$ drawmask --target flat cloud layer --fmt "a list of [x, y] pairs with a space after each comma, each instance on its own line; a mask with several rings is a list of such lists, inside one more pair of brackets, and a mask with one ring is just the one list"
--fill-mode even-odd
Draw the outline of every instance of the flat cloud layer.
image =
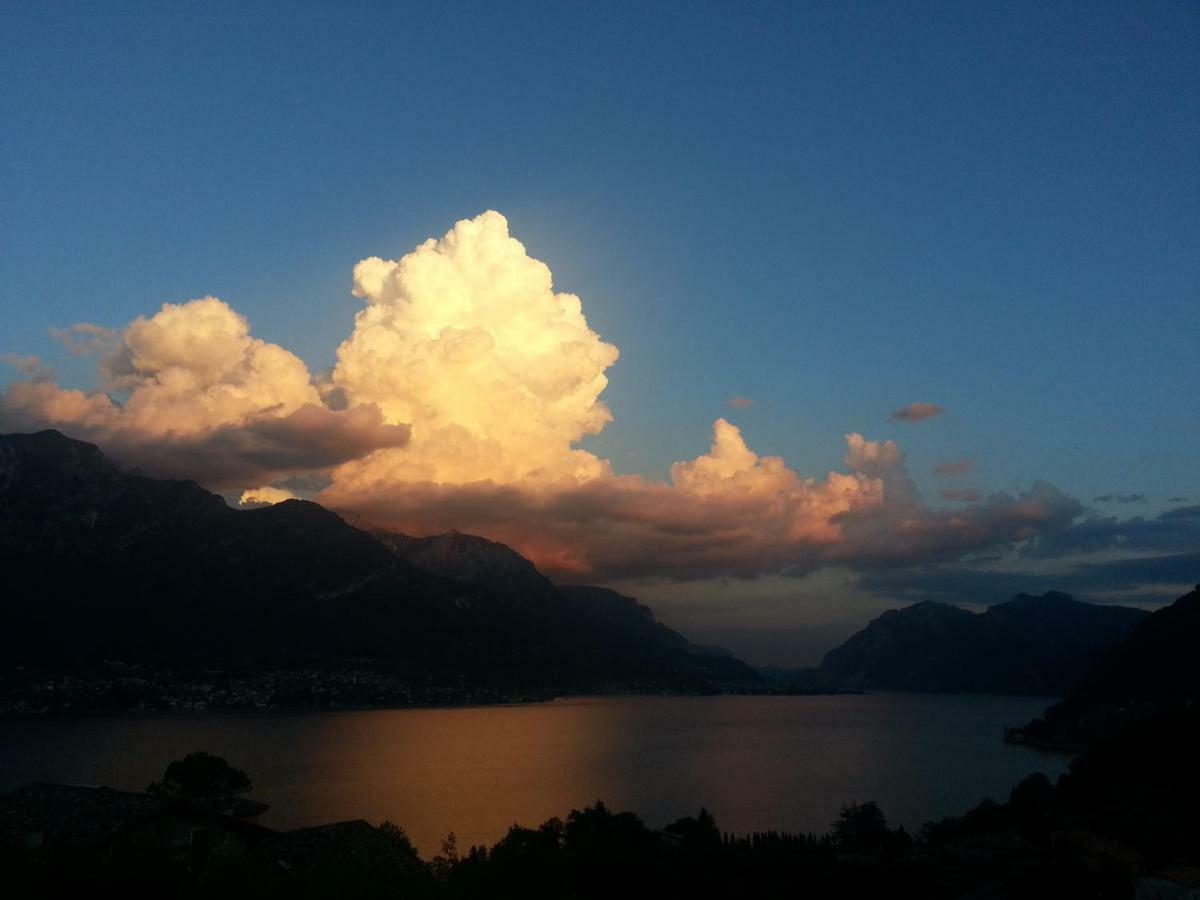
[[[354, 268], [354, 293], [365, 302], [328, 378], [318, 385], [301, 359], [279, 346], [252, 337], [246, 320], [213, 296], [169, 305], [115, 333], [86, 323], [60, 332], [78, 352], [99, 352], [104, 391], [87, 393], [32, 379], [12, 383], [0, 404], [0, 426], [55, 427], [95, 440], [118, 459], [157, 474], [196, 478], [211, 486], [243, 489], [246, 503], [284, 499], [279, 482], [289, 475], [326, 472], [330, 483], [316, 498], [331, 507], [419, 535], [460, 528], [510, 543], [546, 569], [566, 577], [712, 576], [807, 572], [830, 564], [865, 569], [957, 558], [968, 551], [1062, 532], [1084, 507], [1043, 482], [1020, 496], [997, 494], [948, 509], [932, 508], [917, 494], [898, 444], [847, 434], [843, 470], [806, 478], [779, 458], [757, 455], [734, 424], [717, 419], [708, 452], [673, 465], [669, 483], [614, 473], [609, 462], [576, 446], [580, 439], [603, 429], [612, 416], [600, 398], [619, 352], [589, 327], [578, 296], [554, 291], [550, 270], [510, 235], [503, 215], [487, 211], [396, 260], [366, 258]], [[942, 412], [933, 404], [913, 404], [893, 417], [915, 421]]]
[[919, 421], [940, 415], [944, 412], [944, 408], [936, 404], [925, 402], [914, 402], [892, 413], [889, 417], [889, 421], [903, 421], [912, 422]]

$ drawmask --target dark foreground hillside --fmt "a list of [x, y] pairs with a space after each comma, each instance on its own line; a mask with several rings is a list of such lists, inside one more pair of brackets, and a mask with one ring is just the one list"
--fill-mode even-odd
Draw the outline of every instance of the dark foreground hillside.
[[715, 898], [874, 897], [974, 898], [1117, 898], [1179, 896], [1200, 883], [1200, 817], [1196, 815], [1200, 784], [1192, 750], [1199, 722], [1195, 711], [1148, 721], [1142, 728], [1101, 743], [1080, 757], [1056, 785], [1037, 774], [1022, 781], [1003, 804], [987, 799], [963, 816], [929, 824], [914, 836], [888, 827], [884, 813], [872, 803], [849, 805], [825, 835], [766, 833], [727, 835], [705, 810], [657, 829], [630, 813], [610, 811], [602, 802], [530, 828], [516, 825], [493, 847], [459, 848], [451, 834], [433, 860], [421, 860], [398, 826], [352, 821], [289, 832], [273, 832], [240, 815], [231, 794], [202, 800], [172, 789], [169, 777], [142, 795], [85, 787], [33, 785], [0, 798], [0, 868], [5, 874], [5, 896], [16, 898], [97, 895], [163, 897], [332, 897], [561, 900], [641, 896]]
[[1073, 748], [1083, 747], [1154, 717], [1200, 709], [1200, 669], [1196, 655], [1200, 646], [1200, 586], [1170, 605], [1151, 614], [1130, 635], [1105, 654], [1070, 693], [1038, 719], [1011, 733], [1009, 738], [1018, 742]]

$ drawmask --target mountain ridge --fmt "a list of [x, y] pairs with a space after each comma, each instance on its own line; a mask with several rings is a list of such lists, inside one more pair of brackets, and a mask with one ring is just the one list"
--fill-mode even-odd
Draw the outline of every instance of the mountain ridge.
[[1062, 700], [1049, 708], [1043, 716], [1008, 733], [1011, 741], [1051, 747], [1080, 748], [1112, 737], [1134, 723], [1184, 713], [1195, 715], [1200, 706], [1200, 669], [1194, 662], [1196, 647], [1200, 645], [1200, 584], [1193, 590], [1145, 618], [1126, 638], [1109, 649]]
[[[116, 468], [97, 447], [52, 431], [0, 437], [0, 558], [10, 585], [1, 604], [0, 650], [13, 662], [91, 664], [108, 659], [167, 665], [252, 664], [262, 666], [327, 665], [339, 660], [373, 660], [409, 680], [525, 687], [564, 692], [647, 690], [709, 692], [733, 685], [746, 689], [762, 684], [751, 668], [740, 662], [713, 664], [668, 628], [634, 630], [613, 621], [609, 611], [565, 597], [529, 563], [509, 548], [469, 536], [401, 541], [390, 547], [315, 502], [298, 500], [238, 511], [194, 482], [157, 480]], [[493, 562], [503, 560], [514, 578], [489, 585], [486, 564], [445, 550], [454, 541], [489, 547]], [[536, 584], [541, 588], [528, 596], [522, 587]]]
[[1054, 590], [1038, 597], [1023, 593], [978, 613], [929, 599], [903, 608], [886, 611], [827, 655], [812, 676], [819, 682], [833, 687], [931, 692], [1004, 693], [1052, 696], [1064, 694], [1102, 653], [1128, 634], [1148, 613], [1131, 608], [1083, 603]]

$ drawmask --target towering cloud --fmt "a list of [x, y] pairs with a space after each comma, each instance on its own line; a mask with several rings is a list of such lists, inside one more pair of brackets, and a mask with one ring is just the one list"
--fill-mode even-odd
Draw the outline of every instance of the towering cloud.
[[507, 221], [497, 212], [487, 212], [472, 220], [461, 221], [440, 240], [429, 240], [397, 262], [371, 257], [354, 267], [354, 292], [368, 304], [357, 316], [354, 333], [340, 346], [332, 380], [351, 403], [375, 403], [390, 422], [412, 422], [412, 440], [402, 451], [381, 453], [338, 475], [340, 479], [447, 483], [544, 481], [559, 477], [586, 479], [608, 474], [608, 464], [573, 446], [583, 435], [600, 431], [612, 416], [598, 397], [608, 383], [604, 371], [618, 359], [617, 348], [602, 341], [588, 325], [578, 296], [553, 291], [550, 270], [509, 235]]
[[[487, 211], [395, 260], [368, 257], [354, 268], [354, 291], [365, 303], [328, 376], [315, 383], [303, 361], [283, 348], [251, 336], [247, 321], [215, 297], [168, 305], [117, 333], [86, 323], [60, 333], [76, 352], [99, 352], [103, 390], [87, 393], [32, 379], [12, 383], [0, 404], [0, 428], [54, 426], [97, 440], [118, 458], [157, 473], [198, 478], [211, 486], [243, 488], [243, 503], [273, 502], [290, 495], [279, 484], [285, 475], [322, 473], [329, 483], [316, 499], [369, 520], [423, 535], [457, 527], [511, 543], [550, 571], [594, 578], [649, 575], [688, 577], [810, 571], [826, 564], [866, 567], [949, 558], [980, 548], [1062, 530], [1083, 507], [1044, 483], [1017, 498], [998, 493], [976, 503], [963, 494], [954, 510], [930, 508], [916, 490], [898, 444], [847, 434], [842, 470], [806, 478], [779, 457], [758, 455], [733, 423], [717, 419], [708, 452], [673, 465], [669, 483], [614, 473], [609, 462], [577, 447], [581, 437], [601, 431], [612, 416], [600, 398], [619, 353], [588, 325], [579, 297], [554, 290], [550, 270], [510, 235], [503, 215]], [[892, 417], [913, 422], [942, 412], [934, 404], [912, 404]], [[744, 408], [752, 401], [736, 396], [731, 405]]]

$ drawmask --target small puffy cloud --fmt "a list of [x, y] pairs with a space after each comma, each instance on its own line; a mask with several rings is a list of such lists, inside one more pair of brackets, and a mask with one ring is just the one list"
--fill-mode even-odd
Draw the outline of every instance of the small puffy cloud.
[[1188, 506], [1167, 510], [1152, 518], [1138, 516], [1122, 519], [1112, 516], [1089, 515], [1056, 532], [1040, 535], [1023, 548], [1023, 555], [1034, 558], [1057, 558], [1083, 554], [1112, 553], [1164, 554], [1191, 551], [1200, 545], [1200, 506]]
[[924, 402], [914, 402], [892, 413], [889, 417], [889, 421], [910, 422], [920, 421], [940, 415], [944, 412], [944, 408], [936, 404]]
[[0, 426], [9, 431], [55, 427], [99, 444], [118, 461], [162, 477], [196, 478], [211, 487], [236, 487], [271, 481], [283, 474], [328, 468], [382, 448], [403, 445], [409, 436], [406, 425], [384, 423], [380, 409], [367, 403], [338, 412], [325, 407], [303, 361], [282, 347], [251, 337], [247, 321], [218, 298], [207, 297], [180, 304], [165, 304], [154, 316], [138, 318], [122, 332], [119, 343], [98, 363], [107, 391], [86, 392], [63, 388], [51, 381], [14, 381], [0, 399]]
[[981, 499], [981, 495], [979, 491], [971, 489], [943, 489], [939, 491], [939, 495], [944, 499], [957, 502], [976, 502]]
[[295, 499], [295, 494], [283, 488], [268, 486], [264, 486], [246, 490], [240, 495], [239, 506], [254, 507], [272, 505], [290, 499]]
[[970, 472], [973, 466], [973, 460], [966, 458], [944, 462], [938, 465], [933, 470], [933, 474], [943, 477], [960, 477], [964, 476]]
[[876, 475], [899, 469], [903, 465], [904, 457], [899, 445], [892, 441], [871, 441], [856, 432], [846, 436], [847, 450], [843, 460], [845, 465], [853, 471]]
[[95, 354], [107, 354], [113, 352], [119, 344], [119, 336], [115, 330], [91, 323], [75, 323], [67, 328], [50, 327], [49, 334], [63, 344], [73, 355], [84, 356]]
[[735, 395], [728, 400], [728, 405], [737, 409], [744, 409], [753, 406], [755, 402], [752, 398], [740, 395]]
[[55, 376], [53, 370], [43, 365], [39, 357], [35, 355], [24, 355], [12, 353], [0, 353], [0, 362], [13, 368], [26, 378], [36, 382], [52, 380]]
[[1146, 495], [1139, 493], [1128, 493], [1126, 494], [1108, 494], [1095, 497], [1093, 502], [1100, 503], [1111, 503], [1124, 504], [1143, 503], [1147, 502]]

